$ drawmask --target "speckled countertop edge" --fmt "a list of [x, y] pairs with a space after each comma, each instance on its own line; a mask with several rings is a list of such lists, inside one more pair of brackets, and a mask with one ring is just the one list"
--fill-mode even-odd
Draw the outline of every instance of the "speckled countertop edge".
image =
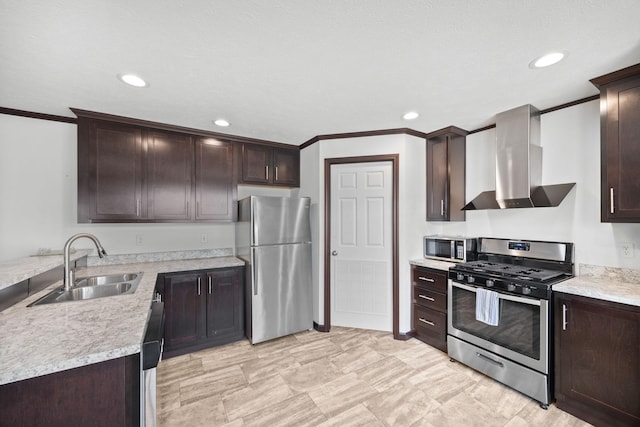
[[457, 263], [441, 261], [432, 259], [424, 258], [419, 259], [414, 259], [409, 261], [411, 265], [415, 265], [430, 268], [444, 271], [448, 271], [449, 268], [454, 267]]
[[632, 283], [620, 276], [616, 276], [580, 275], [580, 276], [555, 284], [552, 288], [554, 292], [559, 292], [587, 297], [626, 304], [640, 307], [640, 283]]
[[5, 310], [0, 313], [0, 385], [133, 354], [139, 352], [149, 314], [149, 309], [154, 293], [157, 274], [184, 271], [241, 266], [245, 263], [234, 256], [191, 260], [179, 260], [79, 268], [76, 277], [104, 274], [138, 272], [145, 273], [135, 293], [91, 300], [27, 307], [32, 302], [61, 285], [61, 281]]
[[[64, 265], [63, 255], [48, 255], [46, 256], [32, 256], [20, 258], [15, 260], [0, 262], [0, 290], [4, 289], [10, 286], [45, 272]], [[82, 257], [92, 253], [92, 250], [83, 250], [76, 251], [69, 256], [72, 262]]]

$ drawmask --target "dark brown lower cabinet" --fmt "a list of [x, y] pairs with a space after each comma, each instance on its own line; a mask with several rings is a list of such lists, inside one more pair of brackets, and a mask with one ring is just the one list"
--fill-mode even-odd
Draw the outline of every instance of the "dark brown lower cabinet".
[[244, 312], [243, 269], [238, 267], [164, 274], [160, 284], [160, 291], [164, 295], [165, 309], [165, 336], [164, 359], [206, 348], [229, 343], [244, 338]]
[[555, 324], [555, 393], [557, 407], [597, 426], [640, 426], [640, 308], [628, 305], [561, 293], [556, 293], [554, 298]]
[[412, 305], [413, 314], [412, 319], [412, 331], [414, 337], [442, 351], [447, 352], [447, 276], [445, 272], [417, 266], [412, 266], [412, 290], [413, 294]]
[[33, 426], [140, 426], [140, 361], [139, 354], [84, 366], [0, 386], [0, 426], [22, 427]]

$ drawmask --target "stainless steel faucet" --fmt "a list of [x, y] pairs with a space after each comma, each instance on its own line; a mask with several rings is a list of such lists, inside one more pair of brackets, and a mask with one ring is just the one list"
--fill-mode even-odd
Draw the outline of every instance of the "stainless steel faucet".
[[75, 270], [71, 269], [70, 264], [70, 254], [71, 244], [76, 240], [83, 237], [88, 238], [93, 241], [97, 249], [98, 255], [101, 258], [107, 254], [98, 239], [94, 235], [86, 233], [80, 233], [74, 235], [69, 238], [65, 244], [64, 249], [64, 289], [68, 291], [72, 286], [74, 282], [75, 276]]

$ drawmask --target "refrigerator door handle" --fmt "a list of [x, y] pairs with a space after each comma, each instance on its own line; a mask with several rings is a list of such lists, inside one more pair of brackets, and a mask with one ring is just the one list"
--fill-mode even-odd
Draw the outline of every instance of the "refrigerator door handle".
[[258, 266], [257, 262], [258, 257], [255, 256], [254, 250], [252, 250], [251, 255], [252, 275], [253, 291], [253, 295], [258, 295]]

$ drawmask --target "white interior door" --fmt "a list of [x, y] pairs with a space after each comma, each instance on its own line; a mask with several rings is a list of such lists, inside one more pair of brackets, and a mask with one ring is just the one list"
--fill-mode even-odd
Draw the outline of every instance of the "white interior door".
[[393, 177], [391, 161], [345, 164], [335, 164], [331, 167], [331, 325], [388, 331], [392, 331], [392, 198]]

